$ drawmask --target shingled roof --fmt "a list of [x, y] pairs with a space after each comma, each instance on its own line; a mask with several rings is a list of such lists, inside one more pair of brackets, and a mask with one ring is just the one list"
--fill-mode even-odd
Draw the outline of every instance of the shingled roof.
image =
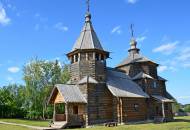
[[91, 16], [90, 14], [86, 14], [86, 15], [85, 19], [86, 18], [84, 26], [79, 37], [74, 45], [72, 49], [72, 51], [79, 49], [94, 49], [103, 50], [103, 49], [99, 40], [93, 28], [91, 21]]
[[85, 77], [81, 79], [78, 83], [79, 85], [82, 84], [88, 83], [97, 84], [98, 82], [96, 80], [89, 76], [85, 76]]
[[136, 54], [130, 55], [119, 64], [116, 66], [118, 67], [130, 64], [130, 63], [141, 62], [151, 62], [155, 64], [158, 64], [153, 61], [142, 55], [138, 53], [134, 53]]
[[129, 97], [144, 98], [148, 98], [149, 96], [144, 92], [143, 91], [140, 86], [139, 86], [134, 82], [131, 80], [131, 78], [124, 73], [116, 71], [109, 69], [107, 69], [107, 84], [108, 88], [113, 95], [117, 97]]
[[51, 98], [54, 96], [51, 96], [55, 93], [56, 89], [57, 89], [60, 94], [61, 94], [64, 99], [64, 102], [67, 103], [87, 103], [86, 99], [85, 98], [79, 89], [78, 86], [74, 85], [59, 84], [55, 85], [55, 86], [50, 96], [49, 103], [51, 102]]

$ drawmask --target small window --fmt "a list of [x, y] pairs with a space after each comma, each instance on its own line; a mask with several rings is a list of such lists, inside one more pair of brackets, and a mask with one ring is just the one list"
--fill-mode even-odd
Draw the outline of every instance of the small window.
[[168, 110], [168, 104], [165, 104], [165, 110]]
[[73, 114], [78, 114], [78, 106], [73, 106]]
[[71, 63], [74, 63], [74, 56], [71, 56]]
[[101, 60], [104, 61], [104, 55], [101, 54]]
[[95, 58], [98, 62], [99, 58], [99, 54], [97, 52], [95, 55]]
[[139, 111], [139, 104], [134, 104], [134, 109], [135, 111]]
[[157, 82], [155, 81], [153, 81], [153, 88], [157, 88]]
[[76, 54], [75, 57], [75, 62], [78, 62], [78, 54]]

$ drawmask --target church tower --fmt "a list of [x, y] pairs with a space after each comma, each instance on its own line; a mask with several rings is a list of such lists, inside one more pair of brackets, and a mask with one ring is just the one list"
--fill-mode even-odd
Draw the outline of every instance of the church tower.
[[131, 24], [131, 32], [130, 49], [127, 51], [129, 52], [128, 57], [123, 60], [120, 64], [118, 64], [116, 68], [123, 71], [131, 77], [133, 78], [134, 77], [143, 73], [147, 74], [156, 79], [158, 78], [157, 74], [157, 70], [158, 64], [149, 59], [141, 54], [140, 53], [140, 49], [137, 48], [137, 42], [134, 36], [133, 24], [132, 26]]
[[70, 53], [67, 54], [67, 55], [71, 62], [70, 70], [71, 76], [71, 82], [72, 84], [76, 84], [79, 81], [86, 76], [89, 76], [95, 79], [100, 82], [105, 82], [106, 61], [106, 60], [109, 56], [109, 52], [105, 51], [104, 50], [102, 47], [100, 42], [92, 25], [91, 19], [91, 15], [89, 9], [89, 1], [87, 1], [87, 11], [85, 17], [85, 22], [82, 30], [79, 37], [73, 47]]

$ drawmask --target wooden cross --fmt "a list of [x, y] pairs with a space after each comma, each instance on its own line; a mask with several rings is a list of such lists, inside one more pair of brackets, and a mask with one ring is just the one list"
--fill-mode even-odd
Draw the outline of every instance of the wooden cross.
[[134, 37], [134, 25], [132, 23], [130, 27], [131, 31], [131, 37]]
[[87, 12], [90, 12], [90, 0], [86, 0], [87, 8]]

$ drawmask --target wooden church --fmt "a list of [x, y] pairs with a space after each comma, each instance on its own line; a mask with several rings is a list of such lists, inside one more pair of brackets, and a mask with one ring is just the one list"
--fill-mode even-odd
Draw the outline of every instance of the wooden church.
[[96, 34], [91, 21], [91, 15], [88, 8], [87, 14], [86, 12], [84, 26], [79, 37], [71, 50], [67, 55], [71, 63], [70, 66], [70, 70], [71, 80], [66, 84], [56, 84], [49, 98], [49, 104], [54, 104], [53, 122], [52, 127], [61, 128], [72, 126], [82, 126], [86, 127], [91, 125], [111, 122], [115, 122], [123, 124], [131, 122], [159, 119], [163, 119], [163, 121], [171, 121], [173, 118], [172, 107], [173, 99], [171, 95], [167, 92], [165, 84], [166, 80], [157, 74], [157, 68], [159, 65], [144, 56], [140, 54], [140, 49], [137, 48], [137, 42], [132, 35], [128, 57], [114, 68], [107, 67], [106, 63], [106, 59], [109, 58], [110, 53], [108, 51], [104, 50]]

